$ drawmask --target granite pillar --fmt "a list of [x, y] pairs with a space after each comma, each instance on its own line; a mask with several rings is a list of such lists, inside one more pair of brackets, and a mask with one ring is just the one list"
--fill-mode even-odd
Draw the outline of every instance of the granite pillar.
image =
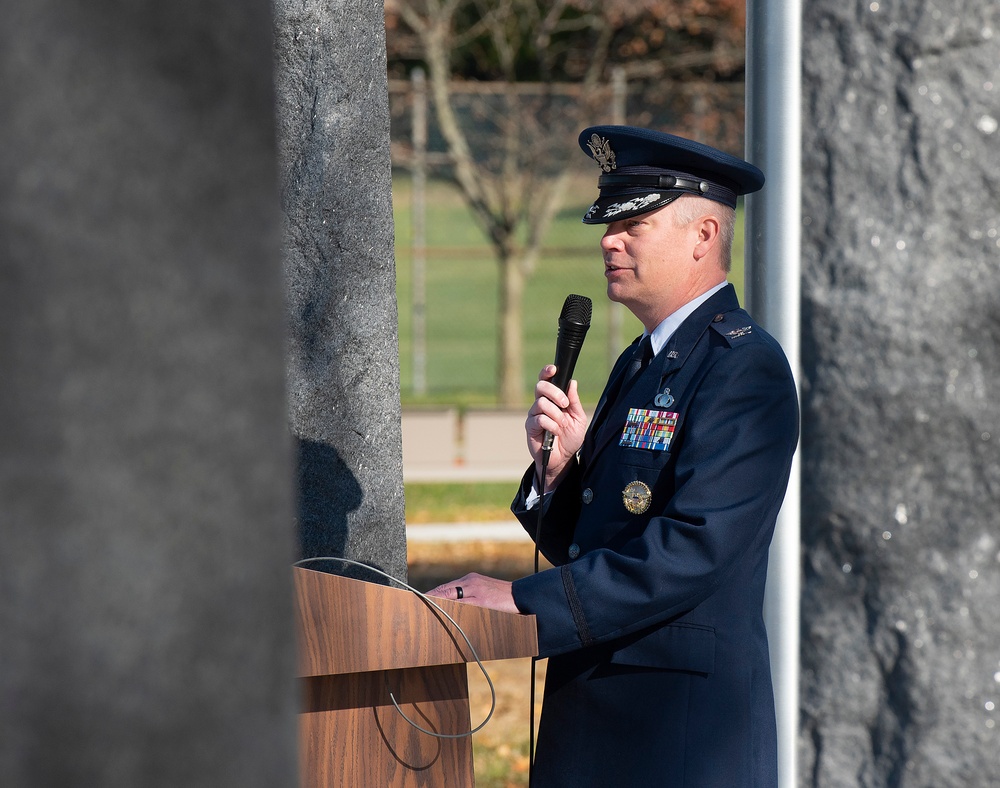
[[1000, 576], [1000, 232], [1000, 7], [992, 0], [888, 2], [818, 0], [804, 5], [803, 284], [803, 617], [800, 784], [825, 788], [867, 786], [958, 788], [995, 785], [1000, 768]]
[[[298, 446], [298, 527], [303, 556], [340, 556], [366, 563], [405, 580], [406, 568], [389, 131], [383, 3], [332, 2], [276, 0], [275, 48], [285, 272], [289, 301], [289, 421]], [[359, 574], [332, 562], [314, 567], [380, 580], [363, 571]]]
[[291, 446], [285, 416], [284, 327], [269, 4], [195, 0], [74, 3], [34, 0], [0, 6], [0, 427], [0, 786], [242, 787], [294, 785], [296, 777], [296, 697], [289, 565], [294, 555]]

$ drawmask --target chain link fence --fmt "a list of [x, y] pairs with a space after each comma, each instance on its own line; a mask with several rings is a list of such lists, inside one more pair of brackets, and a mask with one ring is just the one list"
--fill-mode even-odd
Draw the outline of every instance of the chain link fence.
[[[678, 82], [648, 79], [627, 83], [623, 69], [617, 69], [608, 83], [590, 87], [577, 83], [517, 83], [454, 81], [448, 85], [451, 106], [483, 180], [492, 180], [494, 187], [502, 178], [525, 178], [536, 184], [567, 169], [583, 178], [591, 176], [592, 165], [580, 154], [576, 139], [583, 125], [606, 123], [640, 125], [692, 137], [737, 154], [742, 154], [744, 114], [743, 82]], [[428, 394], [426, 274], [430, 251], [426, 238], [426, 194], [428, 180], [455, 180], [454, 163], [438, 121], [422, 70], [415, 69], [409, 80], [389, 79], [392, 161], [394, 170], [410, 176], [409, 291], [406, 295], [409, 319], [409, 389], [418, 398]], [[618, 305], [608, 305], [608, 360], [613, 361], [623, 344], [623, 309]]]

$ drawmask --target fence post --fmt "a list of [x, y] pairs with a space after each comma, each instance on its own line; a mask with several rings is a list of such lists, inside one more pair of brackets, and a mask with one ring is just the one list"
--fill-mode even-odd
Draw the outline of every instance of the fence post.
[[422, 396], [427, 394], [426, 365], [426, 226], [427, 114], [427, 92], [424, 70], [418, 67], [414, 69], [411, 76], [412, 88], [412, 139], [413, 149], [412, 166], [411, 221], [412, 379], [414, 395]]
[[[608, 354], [609, 366], [613, 366], [624, 346], [623, 329], [624, 312], [625, 308], [621, 303], [608, 301]], [[625, 69], [621, 66], [617, 66], [612, 69], [611, 76], [611, 91], [612, 123], [618, 125], [625, 125], [627, 116], [626, 106], [627, 94], [627, 83]]]

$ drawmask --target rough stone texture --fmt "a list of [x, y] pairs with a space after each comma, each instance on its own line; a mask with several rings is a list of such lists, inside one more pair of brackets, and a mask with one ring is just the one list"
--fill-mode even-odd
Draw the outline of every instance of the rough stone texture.
[[296, 769], [296, 700], [289, 564], [294, 554], [290, 444], [285, 417], [280, 230], [271, 69], [270, 6], [260, 1], [194, 0], [71, 3], [35, 0], [4, 4], [0, 38], [0, 586], [0, 785], [23, 788], [59, 786], [238, 788], [294, 785]]
[[366, 562], [403, 579], [407, 575], [404, 518], [388, 103], [382, 2], [276, 0], [275, 13], [279, 143], [285, 228], [284, 249], [290, 324], [289, 366], [290, 424], [299, 444], [299, 529], [304, 556], [336, 555]]
[[804, 570], [800, 784], [812, 786], [894, 786], [940, 788], [996, 785], [1000, 769], [1000, 527], [1000, 210], [1000, 6], [993, 0], [887, 2], [816, 0], [804, 4], [804, 159], [803, 514]]

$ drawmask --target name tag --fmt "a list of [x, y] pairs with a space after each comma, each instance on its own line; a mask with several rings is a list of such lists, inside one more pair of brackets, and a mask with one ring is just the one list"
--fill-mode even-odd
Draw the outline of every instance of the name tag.
[[654, 451], [661, 451], [669, 449], [674, 433], [678, 419], [678, 413], [667, 411], [632, 408], [628, 414], [625, 427], [619, 443], [621, 447], [646, 449]]

